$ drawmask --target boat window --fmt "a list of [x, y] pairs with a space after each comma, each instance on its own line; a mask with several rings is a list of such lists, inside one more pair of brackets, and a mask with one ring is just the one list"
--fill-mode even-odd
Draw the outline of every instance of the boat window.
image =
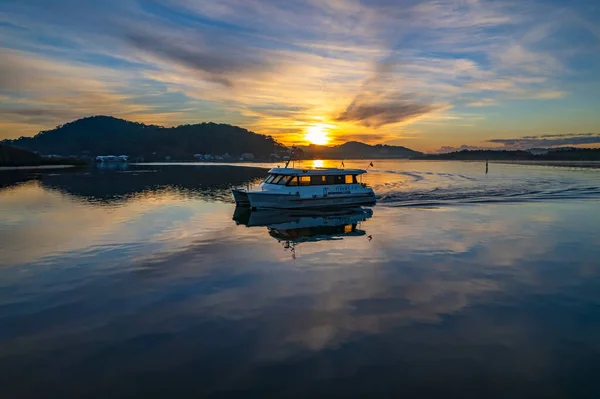
[[273, 184], [278, 184], [280, 180], [285, 176], [281, 175], [277, 175], [277, 177], [270, 183]]
[[327, 185], [350, 184], [357, 184], [357, 179], [356, 175], [322, 175], [300, 176], [289, 176], [277, 175], [276, 178], [271, 181], [271, 184], [275, 184], [292, 186]]
[[274, 179], [276, 175], [271, 174], [265, 179], [264, 183], [269, 183]]
[[298, 178], [294, 176], [291, 178], [287, 184], [289, 186], [298, 186]]
[[306, 186], [311, 185], [311, 177], [309, 176], [300, 176], [298, 177], [299, 181], [299, 185], [302, 186]]
[[340, 184], [344, 184], [344, 176], [342, 175], [329, 175], [325, 176], [322, 176], [322, 183], [319, 184], [333, 185]]
[[336, 175], [334, 176], [333, 177], [334, 183], [332, 184], [345, 184], [345, 182], [344, 175]]
[[292, 176], [283, 176], [279, 181], [277, 184], [282, 185], [286, 185], [292, 178]]
[[328, 184], [326, 176], [322, 176], [314, 175], [312, 176], [311, 177], [311, 185], [324, 185]]

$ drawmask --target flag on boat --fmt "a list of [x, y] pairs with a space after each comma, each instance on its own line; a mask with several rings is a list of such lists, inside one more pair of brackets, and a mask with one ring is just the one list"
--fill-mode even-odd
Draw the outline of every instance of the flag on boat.
[[372, 167], [374, 167], [373, 162], [370, 162], [369, 166]]

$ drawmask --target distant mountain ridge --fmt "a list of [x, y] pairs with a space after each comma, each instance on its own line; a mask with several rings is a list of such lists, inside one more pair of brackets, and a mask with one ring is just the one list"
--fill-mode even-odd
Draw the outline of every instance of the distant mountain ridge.
[[337, 146], [318, 146], [314, 145], [289, 148], [269, 136], [261, 135], [237, 126], [207, 122], [197, 124], [176, 126], [170, 128], [134, 122], [108, 116], [92, 116], [73, 121], [30, 137], [1, 141], [5, 144], [26, 149], [44, 155], [56, 154], [67, 156], [128, 155], [131, 159], [142, 158], [147, 161], [163, 160], [167, 157], [180, 160], [193, 159], [193, 154], [204, 154], [221, 155], [227, 153], [235, 158], [245, 153], [251, 153], [258, 159], [269, 159], [273, 153], [280, 156], [292, 154], [298, 158], [320, 158], [341, 159], [408, 158], [422, 155], [422, 153], [401, 146], [373, 145], [353, 141]]
[[397, 158], [410, 158], [423, 155], [422, 153], [402, 146], [396, 146], [380, 144], [375, 145], [371, 145], [360, 142], [351, 141], [340, 145], [334, 146], [322, 146], [312, 145], [304, 147], [300, 147], [303, 151], [304, 157], [309, 158], [340, 159], [374, 159]]
[[529, 149], [528, 151], [520, 150], [465, 150], [454, 152], [439, 154], [425, 154], [415, 158], [423, 160], [464, 160], [483, 161], [487, 160], [508, 161], [600, 161], [600, 148], [591, 148], [593, 149], [565, 147], [566, 148], [557, 148], [547, 149], [542, 153], [532, 153]]

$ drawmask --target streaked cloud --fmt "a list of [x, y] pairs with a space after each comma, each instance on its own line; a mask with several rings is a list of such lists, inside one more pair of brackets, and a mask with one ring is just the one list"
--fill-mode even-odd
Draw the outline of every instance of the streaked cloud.
[[548, 91], [546, 92], [542, 92], [534, 94], [533, 98], [536, 99], [556, 99], [564, 97], [567, 93], [559, 91]]
[[336, 118], [337, 121], [348, 121], [357, 122], [367, 127], [379, 127], [383, 125], [409, 121], [425, 115], [435, 110], [434, 105], [416, 101], [408, 96], [388, 97], [381, 98], [357, 96], [343, 113]]
[[392, 67], [397, 63], [392, 60], [387, 60], [377, 65], [375, 74], [364, 82], [360, 91], [348, 106], [335, 120], [341, 122], [355, 122], [367, 127], [373, 127], [378, 128], [384, 125], [406, 122], [417, 119], [442, 108], [440, 105], [433, 104], [431, 100], [421, 99], [418, 94], [403, 92], [403, 87], [394, 83], [396, 76]]
[[492, 139], [487, 141], [491, 143], [502, 144], [505, 148], [514, 149], [525, 149], [539, 147], [543, 148], [560, 146], [594, 144], [600, 144], [600, 133], [585, 133], [583, 134], [558, 134], [535, 136], [526, 136], [518, 138], [508, 139]]
[[473, 107], [481, 107], [492, 106], [497, 104], [496, 100], [489, 98], [483, 98], [480, 100], [474, 101], [467, 104], [468, 106]]
[[524, 136], [516, 138], [507, 138], [509, 139], [499, 138], [486, 140], [487, 145], [477, 146], [463, 144], [459, 146], [443, 146], [436, 150], [437, 153], [447, 153], [466, 150], [472, 151], [477, 150], [527, 150], [533, 148], [548, 148], [568, 146], [575, 146], [579, 147], [589, 145], [600, 145], [600, 133], [566, 133], [564, 134], [548, 134], [536, 136]]

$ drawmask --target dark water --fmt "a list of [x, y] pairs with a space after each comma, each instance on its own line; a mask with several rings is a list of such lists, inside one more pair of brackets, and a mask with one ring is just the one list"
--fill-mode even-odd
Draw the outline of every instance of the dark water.
[[62, 171], [53, 173], [0, 172], [0, 398], [41, 397], [363, 397], [600, 398], [600, 170], [491, 164], [488, 176], [480, 163], [378, 162], [366, 178], [380, 198], [377, 207], [325, 213], [289, 211], [249, 212], [234, 207], [227, 191], [231, 185], [255, 184], [264, 174], [264, 169], [221, 166], [141, 166], [120, 170]]

